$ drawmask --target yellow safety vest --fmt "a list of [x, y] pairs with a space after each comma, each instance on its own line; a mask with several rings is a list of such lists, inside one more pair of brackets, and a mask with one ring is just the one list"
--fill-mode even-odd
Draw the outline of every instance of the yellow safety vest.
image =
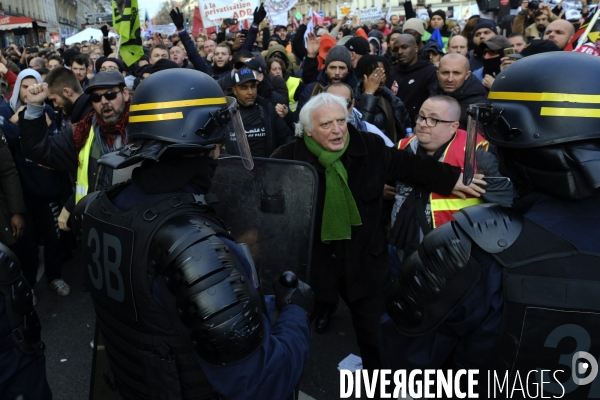
[[[433, 192], [430, 195], [430, 203], [432, 218], [432, 225], [434, 229], [446, 222], [454, 220], [452, 215], [462, 208], [483, 203], [483, 198], [466, 195], [466, 200], [454, 195], [446, 196]], [[451, 165], [460, 167], [462, 172], [464, 168], [465, 148], [467, 136], [467, 132], [459, 129], [441, 157], [439, 161], [447, 163]], [[484, 147], [487, 151], [489, 144], [483, 137], [477, 134], [476, 148]], [[403, 139], [399, 142], [398, 148], [402, 150], [406, 149], [416, 136]]]
[[89, 186], [88, 177], [89, 161], [91, 150], [92, 145], [94, 141], [94, 131], [93, 127], [91, 127], [89, 135], [83, 148], [80, 150], [78, 158], [78, 165], [76, 185], [75, 200], [76, 204], [84, 197], [88, 194]]
[[286, 81], [286, 85], [288, 89], [289, 101], [290, 105], [290, 109], [294, 110], [296, 107], [291, 106], [297, 102], [294, 99], [295, 93], [299, 86], [301, 82], [302, 82], [300, 78], [298, 78], [290, 76]]

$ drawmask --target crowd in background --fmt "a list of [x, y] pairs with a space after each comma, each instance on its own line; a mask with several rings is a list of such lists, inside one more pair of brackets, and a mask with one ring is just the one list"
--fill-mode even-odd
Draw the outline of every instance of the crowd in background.
[[[554, 7], [535, 1], [524, 2], [510, 25], [502, 30], [494, 20], [474, 16], [460, 23], [450, 18], [447, 12], [426, 7], [430, 18], [426, 21], [416, 18], [417, 6], [405, 1], [405, 16], [365, 24], [355, 16], [347, 16], [328, 26], [314, 26], [314, 32], [307, 32], [309, 17], [299, 21], [291, 17], [288, 25], [272, 26], [262, 6], [256, 9], [248, 31], [224, 22], [217, 34], [192, 36], [185, 28], [183, 15], [175, 9], [170, 13], [178, 32], [169, 36], [155, 34], [144, 41], [144, 55], [129, 67], [118, 57], [116, 40], [108, 37], [109, 27], [103, 27], [103, 42], [87, 41], [57, 48], [54, 44], [21, 48], [11, 44], [0, 56], [1, 91], [0, 124], [14, 163], [4, 157], [0, 202], [2, 213], [0, 241], [11, 246], [20, 259], [25, 274], [32, 288], [36, 283], [39, 244], [44, 244], [45, 278], [59, 296], [69, 295], [70, 285], [61, 278], [61, 264], [68, 258], [74, 243], [69, 233], [68, 218], [79, 196], [111, 185], [113, 172], [91, 167], [79, 176], [86, 155], [94, 160], [127, 142], [127, 121], [130, 100], [139, 84], [151, 74], [170, 68], [187, 68], [202, 71], [216, 80], [227, 95], [236, 97], [253, 157], [270, 157], [280, 146], [294, 141], [300, 111], [312, 97], [324, 91], [343, 97], [347, 108], [349, 126], [378, 135], [387, 146], [407, 150], [416, 127], [433, 128], [452, 122], [444, 133], [449, 136], [438, 146], [422, 150], [441, 159], [450, 140], [467, 128], [468, 105], [485, 101], [497, 75], [524, 57], [547, 52], [571, 50], [570, 41], [589, 13], [586, 3], [581, 10], [562, 10], [562, 2]], [[407, 215], [418, 211], [419, 203], [414, 201], [414, 190], [399, 182], [389, 182], [382, 190], [385, 202], [382, 223], [387, 229], [393, 258], [413, 249], [420, 236], [407, 238], [412, 228], [398, 225], [408, 220]], [[317, 332], [326, 332], [339, 297], [334, 288], [311, 281], [318, 303], [315, 316]], [[49, 89], [43, 104], [23, 110], [28, 102], [28, 86], [47, 82]], [[435, 209], [426, 204], [427, 222], [418, 221], [422, 233], [436, 226]], [[511, 185], [500, 186], [493, 201], [509, 204], [513, 194]], [[439, 105], [450, 117], [425, 115]], [[236, 146], [225, 142], [224, 151], [236, 155]], [[491, 151], [491, 175], [499, 174]], [[70, 141], [60, 140], [67, 131]], [[164, 82], [164, 90], [168, 92], [170, 82]]]

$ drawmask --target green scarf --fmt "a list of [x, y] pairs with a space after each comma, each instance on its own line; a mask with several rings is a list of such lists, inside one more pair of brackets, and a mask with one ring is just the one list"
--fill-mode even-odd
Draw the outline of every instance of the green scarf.
[[343, 150], [335, 152], [327, 151], [311, 137], [304, 134], [304, 141], [310, 152], [316, 156], [319, 162], [325, 169], [325, 181], [326, 187], [324, 207], [321, 230], [321, 240], [326, 243], [335, 240], [351, 239], [351, 226], [356, 226], [362, 224], [359, 212], [354, 199], [348, 185], [348, 175], [343, 163], [339, 160], [348, 147], [350, 139], [348, 134]]

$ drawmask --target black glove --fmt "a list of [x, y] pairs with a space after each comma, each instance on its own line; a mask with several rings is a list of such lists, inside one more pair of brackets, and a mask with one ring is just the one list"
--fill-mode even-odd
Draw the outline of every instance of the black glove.
[[109, 29], [107, 25], [102, 25], [104, 26], [101, 26], [100, 30], [102, 31], [103, 37], [108, 37], [109, 35]]
[[265, 9], [264, 8], [264, 3], [261, 3], [260, 7], [257, 7], [254, 12], [253, 16], [254, 20], [253, 21], [253, 25], [259, 26], [260, 24], [265, 18], [267, 14]]
[[184, 19], [183, 15], [178, 8], [174, 9], [172, 9], [169, 14], [178, 31], [180, 31], [184, 29]]
[[297, 279], [296, 275], [290, 271], [285, 271], [278, 280], [273, 283], [275, 294], [275, 299], [277, 308], [281, 312], [287, 304], [294, 304], [300, 306], [309, 314], [311, 313], [314, 307], [314, 295], [309, 285]]

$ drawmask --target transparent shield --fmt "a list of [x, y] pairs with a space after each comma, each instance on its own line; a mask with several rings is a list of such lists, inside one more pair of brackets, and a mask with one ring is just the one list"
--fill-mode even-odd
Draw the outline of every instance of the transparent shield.
[[468, 186], [472, 183], [477, 172], [476, 150], [477, 138], [477, 134], [480, 133], [480, 120], [479, 122], [480, 110], [479, 105], [473, 104], [469, 106], [467, 112], [468, 116], [467, 129], [467, 138], [465, 150], [465, 155], [463, 177], [463, 184]]
[[254, 163], [241, 117], [237, 100], [233, 97], [227, 96], [227, 102], [231, 120], [227, 126], [227, 133], [230, 138], [230, 142], [235, 141], [237, 145], [238, 154], [242, 161], [244, 166], [248, 170], [252, 170], [254, 167]]
[[308, 279], [314, 228], [314, 215], [317, 187], [317, 173], [310, 164], [286, 160], [255, 158], [253, 170], [247, 170], [238, 157], [220, 158], [219, 163], [212, 181], [211, 193], [218, 195], [219, 203], [214, 206], [218, 217], [222, 219], [226, 228], [237, 242], [247, 244], [259, 275], [262, 287], [269, 294], [273, 283], [284, 271], [291, 270], [303, 281]]

